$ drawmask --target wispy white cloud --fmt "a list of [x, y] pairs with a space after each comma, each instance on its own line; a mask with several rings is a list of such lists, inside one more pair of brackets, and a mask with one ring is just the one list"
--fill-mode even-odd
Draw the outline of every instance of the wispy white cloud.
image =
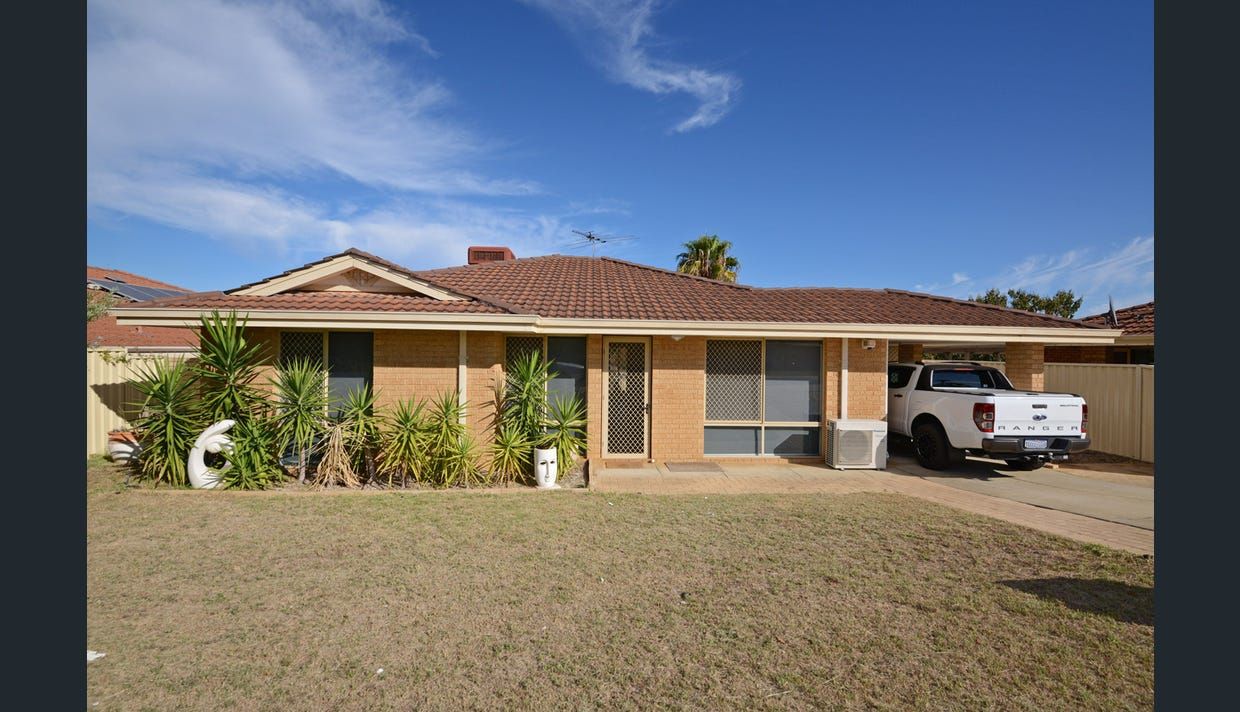
[[1069, 289], [1084, 300], [1078, 315], [1087, 315], [1106, 311], [1108, 296], [1112, 296], [1117, 308], [1151, 300], [1154, 293], [1154, 236], [1135, 238], [1104, 252], [1095, 247], [1071, 250], [1059, 255], [1031, 255], [986, 277], [971, 278], [961, 273], [953, 273], [949, 282], [915, 286], [919, 290], [961, 297], [982, 293], [993, 287], [1000, 290], [1021, 289], [1042, 293], [1052, 293], [1062, 289]]
[[522, 0], [530, 5], [546, 11], [581, 45], [585, 54], [599, 63], [614, 81], [656, 94], [686, 93], [698, 101], [696, 112], [672, 127], [675, 132], [685, 132], [714, 125], [727, 114], [741, 87], [741, 80], [733, 74], [715, 71], [650, 56], [649, 46], [654, 38], [652, 18], [658, 6], [657, 0]]
[[495, 152], [489, 142], [464, 129], [447, 112], [452, 95], [439, 81], [408, 64], [394, 65], [384, 52], [391, 43], [408, 43], [434, 57], [437, 53], [400, 12], [377, 0], [288, 0], [271, 4], [208, 0], [91, 0], [88, 11], [88, 207], [92, 218], [113, 221], [136, 217], [218, 239], [245, 253], [303, 254], [355, 245], [422, 265], [460, 262], [465, 244], [478, 241], [503, 242], [522, 252], [542, 251], [571, 235], [561, 223], [577, 210], [614, 211], [614, 206], [592, 203], [541, 212], [502, 207], [491, 197], [536, 194], [540, 187], [528, 180], [490, 178], [475, 169]]

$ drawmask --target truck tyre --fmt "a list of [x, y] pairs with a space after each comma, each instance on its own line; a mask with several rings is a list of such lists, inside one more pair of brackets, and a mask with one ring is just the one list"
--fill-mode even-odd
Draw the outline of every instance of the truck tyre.
[[1009, 467], [1018, 470], [1027, 471], [1031, 471], [1039, 469], [1045, 465], [1045, 461], [1041, 460], [1031, 460], [1015, 459], [1006, 461]]
[[941, 470], [958, 463], [963, 460], [963, 452], [951, 446], [941, 427], [932, 423], [922, 423], [913, 430], [913, 440], [916, 456], [920, 465], [928, 469]]

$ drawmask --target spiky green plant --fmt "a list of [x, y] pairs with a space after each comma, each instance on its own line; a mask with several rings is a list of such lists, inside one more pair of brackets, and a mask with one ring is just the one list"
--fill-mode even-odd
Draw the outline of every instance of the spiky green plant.
[[533, 443], [518, 426], [511, 423], [502, 423], [495, 429], [494, 438], [489, 450], [491, 475], [497, 484], [508, 484], [525, 478], [529, 476]]
[[545, 431], [540, 447], [553, 447], [557, 450], [558, 475], [565, 473], [573, 466], [576, 456], [584, 454], [586, 447], [586, 413], [585, 404], [579, 396], [573, 395], [566, 398], [557, 398], [551, 404], [543, 424]]
[[231, 466], [221, 472], [221, 483], [226, 488], [245, 490], [261, 490], [278, 484], [284, 477], [284, 471], [279, 462], [279, 441], [276, 428], [267, 409], [258, 409], [247, 418], [238, 420], [228, 434], [232, 444], [232, 450], [224, 453], [224, 457]]
[[439, 484], [446, 487], [461, 486], [467, 488], [486, 485], [489, 481], [486, 471], [482, 468], [477, 443], [472, 434], [464, 431], [458, 438], [437, 454], [437, 464], [439, 472]]
[[136, 369], [138, 378], [130, 381], [143, 398], [137, 405], [138, 414], [133, 423], [139, 435], [141, 447], [138, 463], [140, 477], [154, 482], [157, 486], [162, 483], [178, 487], [187, 486], [186, 457], [202, 428], [197, 394], [189, 368], [184, 361], [159, 359], [140, 364]]
[[209, 424], [225, 419], [240, 421], [250, 418], [256, 408], [260, 406], [265, 397], [256, 386], [260, 367], [266, 355], [263, 345], [249, 342], [245, 335], [245, 320], [239, 321], [235, 311], [222, 316], [218, 311], [200, 318], [200, 353], [192, 369], [200, 384], [204, 417]]
[[369, 386], [364, 384], [361, 388], [350, 390], [339, 409], [338, 420], [343, 429], [343, 444], [351, 459], [351, 465], [368, 481], [373, 481], [376, 474], [376, 457], [381, 445], [381, 428], [382, 420], [375, 410], [376, 395]]
[[377, 461], [378, 472], [386, 477], [388, 486], [393, 486], [395, 479], [399, 478], [403, 486], [407, 478], [420, 479], [427, 465], [427, 447], [426, 418], [423, 404], [411, 399], [397, 403], [390, 413], [383, 415], [380, 445]]
[[284, 451], [291, 447], [297, 453], [299, 481], [305, 483], [311, 452], [318, 439], [326, 430], [329, 423], [327, 414], [328, 398], [326, 384], [327, 375], [318, 362], [305, 358], [299, 358], [282, 365], [271, 380], [276, 400], [275, 425], [280, 451]]
[[434, 486], [450, 486], [455, 483], [457, 471], [451, 459], [458, 450], [461, 440], [466, 434], [466, 426], [461, 422], [464, 409], [455, 391], [447, 391], [431, 401], [426, 424], [428, 464], [425, 480]]
[[519, 429], [528, 439], [536, 441], [543, 433], [544, 421], [547, 415], [547, 385], [554, 375], [548, 362], [537, 352], [530, 352], [510, 365], [506, 376], [502, 404], [502, 419], [505, 424], [510, 423]]

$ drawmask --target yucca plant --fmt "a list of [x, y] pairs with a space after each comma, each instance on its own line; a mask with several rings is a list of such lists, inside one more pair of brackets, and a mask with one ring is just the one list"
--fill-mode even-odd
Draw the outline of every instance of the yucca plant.
[[466, 434], [466, 426], [461, 422], [464, 409], [455, 391], [449, 391], [432, 400], [426, 422], [427, 448], [429, 454], [426, 478], [430, 483], [439, 486], [449, 486], [455, 483], [457, 470], [452, 460]]
[[545, 431], [540, 447], [553, 447], [557, 450], [558, 476], [572, 468], [576, 456], [585, 452], [586, 442], [586, 413], [585, 404], [579, 396], [573, 395], [566, 398], [557, 398], [551, 404], [543, 423]]
[[271, 380], [276, 398], [275, 423], [280, 452], [292, 447], [298, 457], [299, 482], [305, 482], [311, 453], [320, 435], [326, 431], [329, 423], [327, 415], [328, 398], [326, 384], [327, 375], [318, 362], [305, 358], [299, 358], [283, 365], [276, 372], [275, 378]]
[[367, 481], [374, 481], [376, 472], [376, 457], [381, 445], [381, 418], [375, 411], [376, 395], [367, 384], [360, 388], [350, 390], [339, 409], [338, 420], [343, 429], [343, 444], [350, 457], [353, 468], [360, 474], [364, 474]]
[[224, 453], [224, 457], [232, 466], [222, 471], [220, 479], [223, 487], [244, 490], [260, 490], [277, 484], [284, 478], [284, 471], [279, 462], [279, 438], [268, 408], [257, 408], [248, 417], [237, 421], [228, 434], [232, 444], [232, 450]]
[[143, 401], [136, 405], [139, 413], [133, 424], [138, 432], [142, 448], [138, 461], [140, 477], [152, 481], [157, 485], [161, 483], [179, 487], [187, 485], [186, 458], [201, 430], [201, 422], [196, 390], [189, 368], [183, 360], [168, 361], [160, 359], [146, 362], [137, 367], [138, 378], [130, 381], [143, 397]]
[[506, 377], [502, 402], [502, 422], [516, 426], [530, 440], [537, 440], [543, 432], [544, 421], [547, 415], [547, 386], [553, 375], [550, 366], [538, 352], [530, 352], [510, 365]]
[[533, 443], [517, 425], [512, 423], [501, 423], [496, 427], [493, 441], [490, 447], [490, 468], [491, 474], [497, 484], [508, 484], [528, 476], [530, 467]]
[[203, 315], [200, 320], [200, 353], [191, 370], [200, 383], [203, 417], [208, 424], [225, 419], [240, 421], [248, 419], [264, 400], [264, 396], [255, 384], [265, 355], [264, 346], [248, 342], [245, 336], [245, 320], [239, 321], [234, 311], [222, 316], [218, 311], [209, 316]]
[[388, 487], [393, 486], [395, 478], [399, 477], [403, 485], [407, 478], [419, 479], [425, 470], [427, 462], [427, 445], [426, 420], [423, 403], [410, 400], [397, 403], [390, 413], [383, 416], [380, 445], [377, 463], [379, 473], [387, 478]]
[[487, 473], [481, 466], [478, 447], [475, 439], [469, 432], [464, 432], [452, 443], [437, 454], [436, 461], [439, 479], [438, 484], [445, 487], [462, 486], [466, 488], [487, 485], [488, 481]]
[[343, 423], [337, 422], [329, 427], [322, 449], [322, 457], [317, 466], [314, 486], [324, 488], [333, 485], [348, 487], [360, 487], [362, 483], [353, 467], [352, 458], [346, 446], [346, 427]]

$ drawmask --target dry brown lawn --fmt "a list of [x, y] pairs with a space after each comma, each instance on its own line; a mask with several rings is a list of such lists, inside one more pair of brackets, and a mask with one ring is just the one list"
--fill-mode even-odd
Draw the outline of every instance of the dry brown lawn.
[[232, 493], [120, 490], [118, 473], [108, 467], [88, 468], [88, 647], [107, 654], [87, 667], [89, 709], [663, 708], [1106, 709], [1150, 708], [1153, 700], [1153, 560], [1081, 544], [898, 495], [710, 496], [620, 496], [586, 492]]

